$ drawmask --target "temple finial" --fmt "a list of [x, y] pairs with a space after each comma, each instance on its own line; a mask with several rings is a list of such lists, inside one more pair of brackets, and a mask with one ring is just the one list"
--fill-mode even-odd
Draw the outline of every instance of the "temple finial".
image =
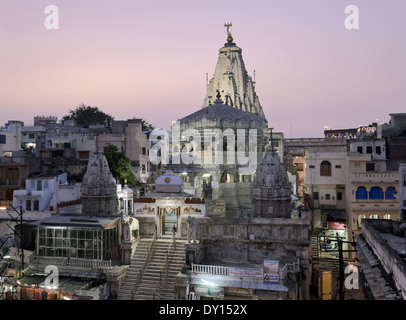
[[221, 99], [221, 95], [219, 90], [218, 89], [216, 90], [217, 92], [216, 98], [218, 99]]
[[231, 31], [232, 23], [225, 23], [224, 27], [226, 27], [227, 31], [227, 42], [232, 43], [233, 41], [233, 36], [232, 38]]

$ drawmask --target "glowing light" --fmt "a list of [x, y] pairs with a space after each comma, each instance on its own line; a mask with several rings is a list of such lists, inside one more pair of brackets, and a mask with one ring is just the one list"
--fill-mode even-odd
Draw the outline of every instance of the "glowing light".
[[215, 284], [204, 279], [201, 279], [204, 284], [210, 286], [215, 286]]

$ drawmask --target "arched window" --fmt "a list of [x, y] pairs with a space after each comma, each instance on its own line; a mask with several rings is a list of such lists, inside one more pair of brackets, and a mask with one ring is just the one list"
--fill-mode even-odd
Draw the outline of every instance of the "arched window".
[[375, 186], [376, 187], [372, 187], [369, 193], [369, 199], [384, 199], [384, 193], [382, 189], [382, 188]]
[[331, 163], [328, 161], [322, 161], [320, 167], [320, 176], [331, 176]]
[[391, 219], [391, 215], [389, 214], [385, 214], [383, 218], [389, 220]]
[[365, 187], [361, 186], [357, 188], [356, 195], [356, 199], [365, 199], [369, 198], [367, 196], [367, 191]]
[[375, 214], [371, 215], [370, 214], [370, 219], [379, 219], [379, 216]]
[[395, 187], [391, 186], [387, 187], [387, 188], [385, 192], [385, 199], [395, 199], [395, 195], [397, 194], [396, 189]]

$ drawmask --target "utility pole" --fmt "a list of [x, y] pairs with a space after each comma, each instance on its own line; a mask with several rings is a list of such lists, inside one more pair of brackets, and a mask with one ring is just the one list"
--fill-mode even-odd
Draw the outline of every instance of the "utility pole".
[[[338, 233], [336, 233], [336, 239], [330, 240], [332, 239], [328, 239], [326, 242], [330, 245], [331, 241], [336, 241], [337, 243], [338, 250], [329, 250], [329, 251], [333, 251], [337, 252], [338, 251], [339, 257], [339, 299], [343, 301], [345, 297], [345, 292], [344, 283], [345, 279], [344, 270], [344, 260], [343, 253], [346, 252], [357, 252], [356, 249], [356, 244], [354, 234], [354, 232], [352, 232], [353, 237], [353, 241], [345, 241], [341, 240], [338, 236]], [[351, 250], [343, 250], [343, 243], [347, 243], [352, 245], [351, 246], [355, 249]]]
[[[8, 214], [15, 223], [20, 226], [20, 235], [17, 234], [17, 237], [18, 235], [20, 239], [21, 259], [21, 271], [24, 270], [24, 254], [23, 243], [24, 239], [23, 234], [23, 214], [21, 205], [20, 207], [20, 211], [19, 211], [9, 203], [8, 202], [9, 207], [11, 207], [19, 216], [19, 221], [15, 218], [9, 213]], [[10, 228], [15, 232], [11, 227]]]

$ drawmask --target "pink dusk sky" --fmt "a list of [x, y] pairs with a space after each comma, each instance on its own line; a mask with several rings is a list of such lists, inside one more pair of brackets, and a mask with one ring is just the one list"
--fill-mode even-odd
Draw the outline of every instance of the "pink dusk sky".
[[[0, 126], [12, 119], [24, 121], [26, 125], [32, 125], [34, 116], [56, 116], [60, 118], [82, 103], [98, 107], [118, 120], [143, 118], [155, 126], [169, 129], [172, 122], [200, 109], [206, 93], [206, 73], [212, 78], [218, 56], [218, 51], [226, 41], [225, 22], [232, 22], [234, 42], [241, 48], [248, 73], [252, 77], [256, 69], [256, 90], [270, 126], [287, 137], [322, 137], [324, 125], [334, 129], [356, 127], [377, 121], [381, 124], [389, 121], [390, 113], [406, 112], [406, 1], [402, 0], [274, 0], [259, 1], [203, 0], [0, 0]], [[359, 30], [347, 30], [343, 22], [348, 15], [344, 12], [346, 5], [356, 5], [359, 10]], [[44, 11], [49, 4], [57, 6], [59, 13], [59, 30], [48, 30], [43, 23], [48, 15]]]

